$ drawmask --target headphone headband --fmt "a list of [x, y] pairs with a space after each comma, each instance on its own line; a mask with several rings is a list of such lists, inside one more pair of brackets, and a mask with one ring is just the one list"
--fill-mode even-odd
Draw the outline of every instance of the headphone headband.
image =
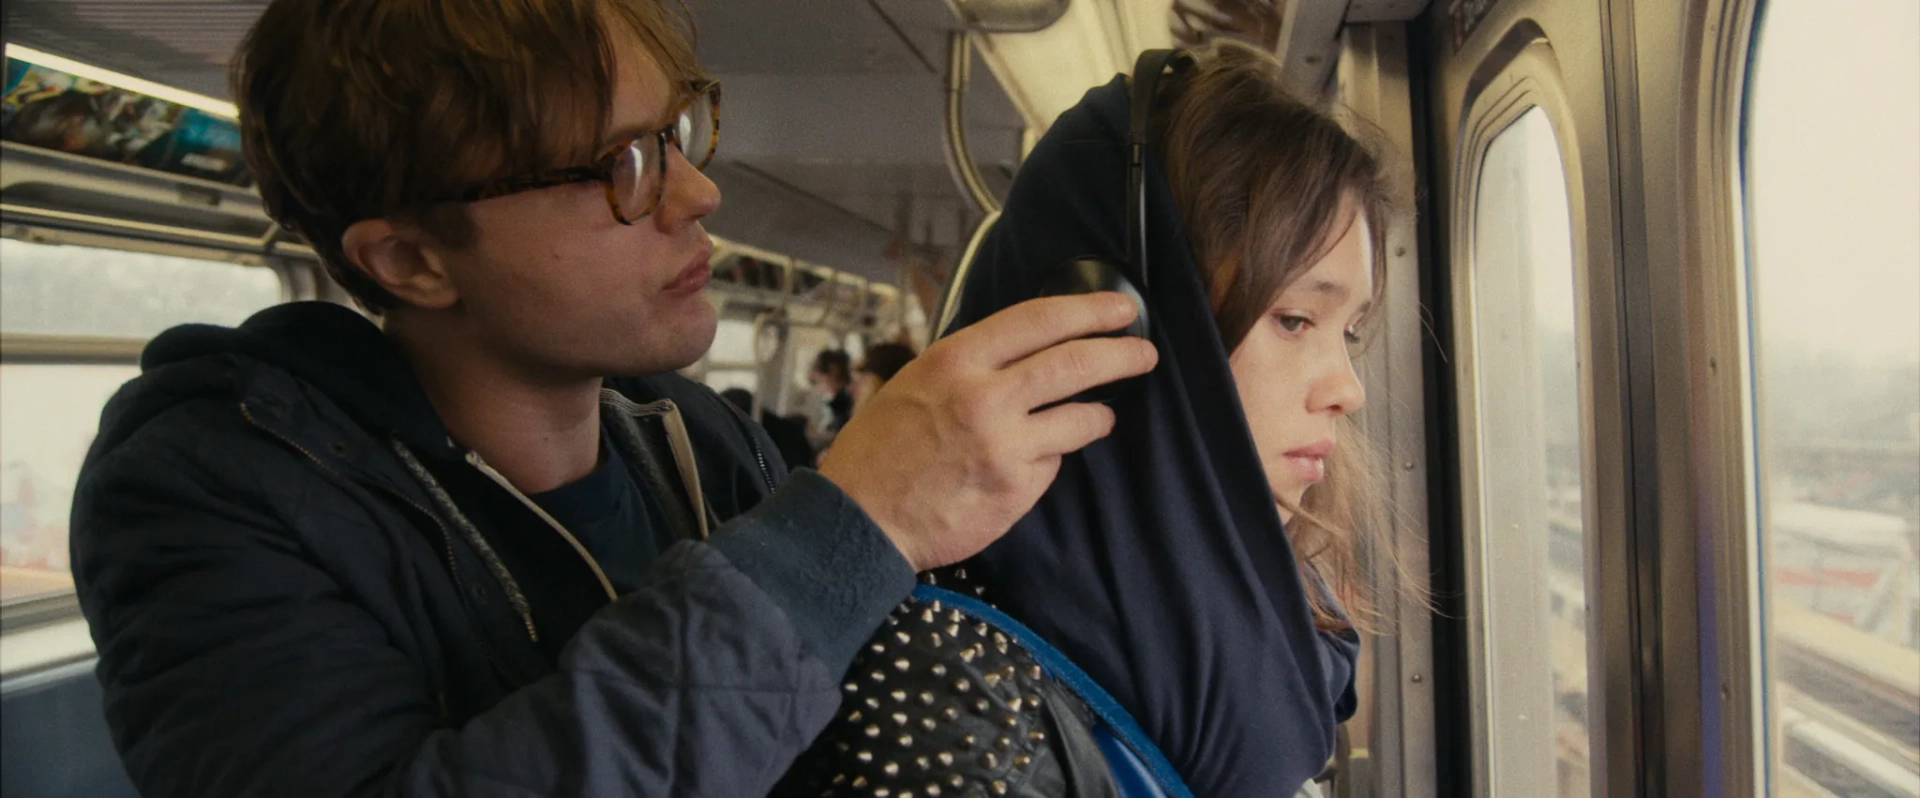
[[1178, 68], [1192, 62], [1191, 54], [1179, 49], [1146, 50], [1137, 59], [1134, 67], [1130, 98], [1129, 169], [1127, 204], [1126, 262], [1137, 272], [1134, 276], [1143, 293], [1147, 286], [1148, 272], [1145, 256], [1146, 249], [1145, 164], [1149, 146], [1151, 120], [1160, 80], [1169, 66]]

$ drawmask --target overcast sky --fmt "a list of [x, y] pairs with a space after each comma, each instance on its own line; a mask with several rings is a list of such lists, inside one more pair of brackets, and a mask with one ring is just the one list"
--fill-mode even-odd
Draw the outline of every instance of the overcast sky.
[[1910, 363], [1920, 359], [1920, 4], [1912, 0], [1772, 0], [1767, 3], [1750, 103], [1753, 252], [1762, 345], [1848, 351], [1870, 361]]

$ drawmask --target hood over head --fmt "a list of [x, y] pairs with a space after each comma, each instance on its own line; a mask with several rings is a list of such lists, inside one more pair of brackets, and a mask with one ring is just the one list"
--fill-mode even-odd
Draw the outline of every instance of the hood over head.
[[[1238, 397], [1228, 360], [1159, 158], [1149, 152], [1146, 187], [1151, 335], [1161, 357], [1155, 370], [1122, 391], [1114, 434], [1065, 459], [1056, 483], [1006, 537], [966, 564], [969, 579], [987, 588], [986, 597], [1060, 648], [1125, 705], [1198, 795], [1288, 796], [1324, 768], [1334, 751], [1334, 727], [1352, 712], [1357, 635], [1316, 631], [1306, 591], [1326, 588], [1302, 580]], [[1002, 213], [969, 269], [955, 316], [956, 328], [1036, 295], [1054, 267], [1081, 255], [1123, 256], [1130, 93], [1124, 78], [1115, 78], [1061, 116], [1021, 166]]]

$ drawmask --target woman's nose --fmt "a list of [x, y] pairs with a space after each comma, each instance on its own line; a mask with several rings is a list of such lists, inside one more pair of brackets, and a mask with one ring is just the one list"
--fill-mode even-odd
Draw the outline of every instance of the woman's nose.
[[1344, 351], [1329, 359], [1328, 366], [1316, 383], [1310, 399], [1310, 410], [1316, 412], [1331, 412], [1337, 415], [1343, 415], [1355, 412], [1365, 405], [1365, 389], [1358, 375], [1351, 358]]

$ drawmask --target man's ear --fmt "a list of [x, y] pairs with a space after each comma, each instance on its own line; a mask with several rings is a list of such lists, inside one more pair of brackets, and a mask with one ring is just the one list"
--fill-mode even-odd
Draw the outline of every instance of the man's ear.
[[441, 309], [451, 306], [459, 299], [458, 290], [447, 274], [445, 260], [424, 232], [413, 226], [384, 219], [368, 219], [352, 223], [343, 234], [342, 242], [345, 255], [362, 273], [406, 304], [431, 309]]

